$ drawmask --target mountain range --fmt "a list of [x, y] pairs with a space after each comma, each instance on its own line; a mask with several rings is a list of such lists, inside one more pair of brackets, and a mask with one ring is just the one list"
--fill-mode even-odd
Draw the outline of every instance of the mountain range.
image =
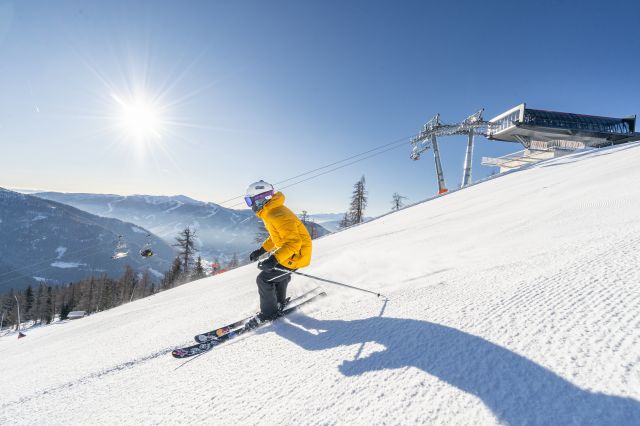
[[[256, 238], [262, 228], [262, 223], [250, 209], [237, 210], [226, 208], [214, 203], [199, 201], [183, 195], [167, 196], [134, 195], [126, 196], [107, 194], [42, 192], [34, 195], [42, 198], [70, 205], [93, 214], [134, 223], [150, 230], [169, 244], [173, 244], [178, 233], [188, 226], [196, 230], [196, 245], [202, 256], [208, 259], [217, 259], [223, 262], [230, 259], [234, 254], [242, 259], [256, 247]], [[319, 224], [309, 224], [308, 229], [317, 237], [331, 233]]]
[[[101, 217], [61, 203], [11, 191], [0, 188], [0, 293], [12, 288], [17, 289], [40, 282], [60, 284], [103, 273], [113, 277], [121, 276], [126, 263], [139, 272], [150, 271], [157, 279], [169, 268], [175, 252], [172, 247], [143, 227], [113, 218]], [[128, 244], [129, 255], [121, 259], [111, 259], [119, 236]], [[137, 253], [148, 242], [156, 254], [150, 258], [142, 258]]]

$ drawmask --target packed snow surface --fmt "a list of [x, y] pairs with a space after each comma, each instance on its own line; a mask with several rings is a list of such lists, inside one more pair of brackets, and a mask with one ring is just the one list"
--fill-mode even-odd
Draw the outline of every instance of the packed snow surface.
[[[192, 336], [256, 310], [255, 264], [196, 282], [83, 319], [37, 328], [20, 341], [13, 335], [0, 338], [0, 424], [420, 424], [507, 424], [516, 425], [587, 424], [640, 425], [640, 144], [631, 144], [594, 152], [578, 153], [490, 180], [315, 241], [313, 263], [305, 272], [385, 293], [389, 300], [326, 284], [330, 296], [298, 313], [195, 358], [180, 361], [171, 357], [170, 350], [192, 342]], [[292, 296], [321, 283], [296, 276], [289, 285]]]
[[65, 262], [57, 261], [50, 264], [52, 265], [50, 266], [54, 267], [66, 269], [69, 268], [75, 268], [86, 265], [84, 263], [74, 262]]
[[140, 228], [135, 226], [132, 226], [131, 228], [133, 232], [143, 234], [148, 234], [148, 232], [143, 229]]

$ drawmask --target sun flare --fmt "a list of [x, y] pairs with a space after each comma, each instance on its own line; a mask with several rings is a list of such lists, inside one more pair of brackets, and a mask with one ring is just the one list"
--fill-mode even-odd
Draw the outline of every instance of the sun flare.
[[118, 118], [125, 137], [138, 141], [142, 141], [159, 138], [161, 137], [162, 129], [162, 117], [158, 107], [144, 96], [136, 96], [126, 100], [121, 98], [116, 95], [112, 95], [119, 105]]

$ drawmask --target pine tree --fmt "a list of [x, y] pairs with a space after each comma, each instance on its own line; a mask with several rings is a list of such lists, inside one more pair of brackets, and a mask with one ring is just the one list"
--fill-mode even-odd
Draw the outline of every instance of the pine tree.
[[303, 210], [301, 216], [300, 214], [300, 219], [305, 226], [306, 226], [307, 223], [309, 219], [308, 212], [305, 210]]
[[104, 297], [104, 282], [106, 279], [106, 277], [104, 273], [98, 280], [96, 284], [96, 292], [97, 294], [96, 299], [95, 312], [100, 312], [101, 309], [103, 309]]
[[138, 288], [138, 294], [142, 296], [139, 297], [143, 298], [153, 294], [153, 281], [149, 272], [149, 270], [145, 270], [145, 272], [139, 277]]
[[196, 251], [195, 246], [195, 240], [196, 234], [195, 230], [191, 230], [190, 227], [186, 227], [176, 238], [177, 243], [173, 245], [179, 248], [179, 256], [182, 261], [182, 268], [185, 275], [188, 276], [191, 264], [193, 264], [193, 256]]
[[17, 312], [16, 301], [14, 297], [14, 291], [12, 287], [4, 300], [2, 308], [5, 312], [5, 324], [13, 324], [17, 322]]
[[12, 324], [16, 322], [16, 309], [17, 311], [16, 302], [14, 296], [14, 292], [13, 288], [11, 288], [5, 300], [4, 309], [6, 311], [6, 315], [5, 322], [8, 324]]
[[60, 290], [58, 286], [54, 286], [56, 287], [52, 287], [52, 310], [51, 308], [52, 316], [52, 321], [56, 318], [56, 314], [59, 306], [61, 306], [58, 304], [59, 290]]
[[70, 296], [68, 300], [67, 299], [67, 304], [72, 311], [76, 304], [76, 287], [73, 283], [69, 283], [68, 289], [69, 289]]
[[59, 305], [60, 307], [60, 320], [66, 320], [70, 311], [71, 312], [75, 304], [75, 287], [73, 283], [69, 283], [68, 286], [62, 288], [59, 293], [60, 301]]
[[43, 283], [38, 288], [37, 294], [35, 300], [35, 307], [34, 312], [33, 319], [40, 323], [42, 322], [43, 314], [44, 297], [45, 293]]
[[131, 300], [134, 289], [137, 282], [136, 274], [132, 267], [128, 263], [125, 267], [125, 271], [123, 275], [119, 280], [118, 286], [121, 290], [121, 299], [119, 304], [122, 304], [126, 302]]
[[4, 327], [4, 325], [7, 318], [7, 313], [5, 309], [4, 310], [5, 300], [6, 296], [2, 295], [0, 297], [0, 332]]
[[87, 285], [88, 289], [84, 292], [85, 296], [81, 304], [81, 309], [86, 311], [88, 313], [94, 312], [93, 305], [94, 307], [94, 294], [95, 280], [93, 274], [88, 281]]
[[100, 291], [100, 296], [97, 311], [99, 312], [111, 308], [110, 302], [111, 298], [111, 287], [109, 284], [108, 280], [101, 280]]
[[24, 310], [23, 316], [23, 320], [31, 319], [35, 299], [32, 287], [29, 285], [25, 291], [23, 310]]
[[350, 224], [356, 224], [360, 223], [364, 221], [364, 212], [367, 205], [367, 192], [365, 188], [365, 178], [363, 175], [360, 180], [354, 184], [354, 190], [352, 194], [352, 198], [349, 213]]
[[4, 311], [4, 325], [12, 323], [13, 319], [13, 313], [15, 305], [15, 301], [13, 297], [13, 289], [11, 289], [10, 292], [3, 296], [2, 300], [0, 304], [0, 316]]
[[72, 309], [71, 305], [67, 302], [66, 302], [61, 305], [60, 318], [60, 320], [64, 320], [67, 319], [68, 315], [72, 310]]
[[113, 302], [114, 292], [115, 294], [113, 282], [104, 275], [102, 275], [100, 282], [101, 292], [98, 310], [105, 310], [109, 309], [114, 306]]
[[206, 272], [205, 272], [201, 256], [198, 256], [192, 277], [192, 279], [196, 280], [199, 279], [206, 277]]
[[54, 317], [55, 313], [53, 310], [53, 290], [51, 286], [47, 286], [46, 296], [45, 309], [45, 313], [43, 317], [44, 321], [48, 324], [51, 323]]
[[174, 261], [170, 270], [166, 272], [162, 281], [162, 286], [165, 290], [173, 287], [181, 280], [183, 271], [182, 270], [182, 262], [179, 256], [174, 259]]
[[402, 200], [407, 199], [407, 197], [403, 196], [396, 192], [395, 192], [392, 197], [392, 203], [391, 201], [393, 211], [397, 211], [404, 207], [404, 204]]
[[349, 227], [351, 225], [349, 216], [348, 212], [346, 212], [343, 217], [339, 224], [339, 228], [343, 228], [342, 229]]

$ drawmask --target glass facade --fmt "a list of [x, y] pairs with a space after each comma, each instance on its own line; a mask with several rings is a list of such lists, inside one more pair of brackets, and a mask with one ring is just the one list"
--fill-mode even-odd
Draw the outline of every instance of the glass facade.
[[557, 128], [602, 133], [625, 134], [629, 134], [633, 132], [631, 125], [630, 120], [567, 113], [529, 109], [525, 109], [522, 124], [551, 128]]
[[518, 109], [496, 120], [491, 127], [491, 134], [497, 133], [503, 130], [512, 126], [514, 122], [518, 122], [520, 117], [520, 110]]

